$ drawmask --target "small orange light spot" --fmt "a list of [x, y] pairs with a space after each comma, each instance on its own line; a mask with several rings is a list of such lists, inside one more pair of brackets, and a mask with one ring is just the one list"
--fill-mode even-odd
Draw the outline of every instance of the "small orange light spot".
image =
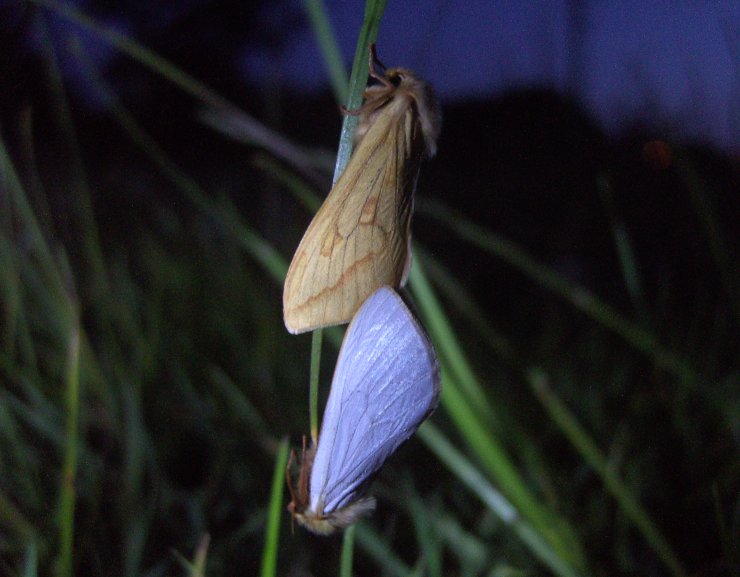
[[671, 165], [672, 159], [672, 152], [670, 147], [665, 141], [659, 140], [647, 141], [643, 147], [642, 154], [644, 162], [654, 170], [665, 170]]

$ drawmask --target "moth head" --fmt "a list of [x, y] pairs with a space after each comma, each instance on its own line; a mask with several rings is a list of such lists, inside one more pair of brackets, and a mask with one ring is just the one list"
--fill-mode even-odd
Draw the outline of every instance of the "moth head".
[[286, 481], [291, 498], [287, 508], [293, 519], [306, 529], [318, 535], [328, 536], [353, 524], [363, 517], [371, 513], [375, 508], [376, 500], [372, 497], [362, 497], [336, 510], [326, 513], [324, 509], [323, 498], [320, 498], [314, 510], [310, 505], [309, 481], [316, 449], [316, 444], [306, 449], [306, 439], [304, 436], [302, 454], [297, 481], [297, 487], [293, 486], [292, 466], [295, 459], [295, 452], [291, 452], [290, 458], [286, 467]]
[[441, 129], [441, 109], [437, 98], [430, 84], [416, 76], [412, 71], [404, 68], [393, 68], [386, 71], [385, 78], [395, 89], [395, 96], [409, 98], [416, 108], [423, 136], [425, 141], [427, 156], [431, 158], [436, 154], [436, 145]]
[[319, 535], [327, 536], [332, 534], [339, 530], [343, 530], [373, 512], [376, 506], [375, 498], [371, 497], [363, 497], [337, 510], [327, 513], [323, 513], [323, 506], [319, 506], [319, 511], [313, 511], [309, 509], [299, 513], [294, 513], [294, 517], [300, 525], [312, 532]]
[[333, 534], [337, 529], [327, 518], [316, 515], [308, 511], [301, 513], [296, 513], [294, 517], [302, 527], [316, 534], [326, 536]]
[[318, 507], [314, 510], [307, 504], [299, 511], [292, 512], [294, 517], [300, 525], [312, 532], [319, 535], [328, 536], [335, 532], [337, 528], [323, 512], [323, 502], [320, 502]]
[[375, 69], [374, 53], [371, 49], [370, 77], [376, 81], [364, 90], [364, 103], [358, 110], [344, 110], [345, 113], [359, 115], [360, 119], [355, 135], [355, 145], [360, 142], [379, 114], [383, 114], [385, 109], [390, 106], [397, 114], [402, 114], [412, 106], [424, 141], [426, 157], [432, 158], [436, 153], [436, 144], [441, 128], [441, 111], [438, 100], [430, 84], [421, 79], [407, 68], [395, 68], [387, 69], [384, 74], [378, 74]]

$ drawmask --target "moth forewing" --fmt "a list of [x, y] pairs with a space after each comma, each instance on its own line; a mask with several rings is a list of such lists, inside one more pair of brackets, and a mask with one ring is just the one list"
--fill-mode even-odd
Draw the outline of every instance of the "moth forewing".
[[360, 116], [355, 150], [345, 170], [314, 217], [295, 253], [286, 277], [283, 298], [285, 326], [292, 333], [300, 333], [322, 327], [348, 322], [367, 297], [383, 284], [399, 288], [405, 284], [410, 262], [410, 223], [413, 207], [413, 195], [422, 158], [435, 154], [440, 127], [439, 107], [431, 87], [406, 69], [396, 68], [379, 77], [371, 67], [371, 76], [381, 83], [366, 88], [364, 105], [356, 112]]

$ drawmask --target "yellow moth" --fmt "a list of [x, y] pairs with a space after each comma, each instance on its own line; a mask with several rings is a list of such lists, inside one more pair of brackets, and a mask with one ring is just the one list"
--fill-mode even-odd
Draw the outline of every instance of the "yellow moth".
[[434, 156], [441, 123], [439, 104], [430, 86], [407, 69], [393, 68], [380, 75], [374, 70], [377, 60], [373, 45], [370, 49], [370, 77], [379, 82], [365, 89], [363, 105], [357, 110], [344, 113], [359, 115], [355, 150], [345, 170], [332, 189], [306, 231], [295, 253], [286, 277], [283, 297], [284, 319], [287, 330], [295, 334], [326, 326], [347, 323], [367, 297], [383, 284], [398, 288], [405, 284], [411, 261], [410, 230], [414, 191], [422, 158]]

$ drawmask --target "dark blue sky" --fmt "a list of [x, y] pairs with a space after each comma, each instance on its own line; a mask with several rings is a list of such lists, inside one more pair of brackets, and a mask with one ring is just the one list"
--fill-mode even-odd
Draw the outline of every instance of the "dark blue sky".
[[[663, 132], [687, 140], [714, 144], [735, 153], [740, 152], [740, 0], [666, 1], [642, 0], [565, 2], [551, 1], [471, 0], [460, 2], [449, 0], [389, 0], [378, 39], [380, 58], [389, 66], [404, 65], [430, 80], [446, 102], [492, 96], [514, 87], [548, 86], [571, 91], [611, 134], [636, 122], [647, 122]], [[267, 74], [293, 87], [312, 90], [324, 89], [327, 85], [319, 48], [308, 26], [290, 37], [279, 53], [245, 52], [241, 61], [245, 75], [255, 81]], [[365, 4], [359, 0], [325, 0], [346, 62], [350, 63]], [[303, 9], [299, 0], [283, 0], [270, 4], [261, 15], [265, 26], [277, 26]]]

